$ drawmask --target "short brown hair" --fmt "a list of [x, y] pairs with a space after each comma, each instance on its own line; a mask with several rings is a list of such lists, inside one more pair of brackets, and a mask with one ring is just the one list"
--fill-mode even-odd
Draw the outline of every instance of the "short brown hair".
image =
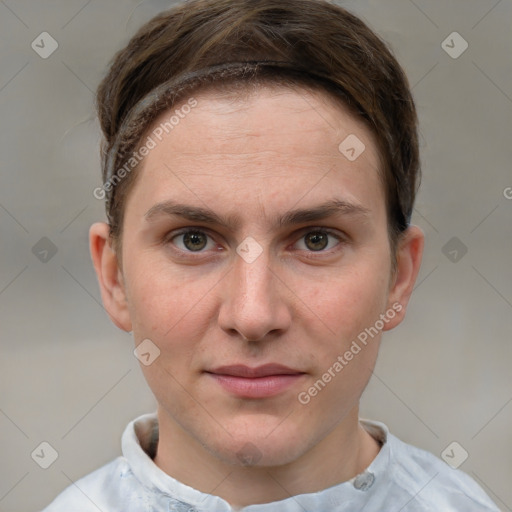
[[102, 148], [104, 189], [107, 197], [106, 209], [114, 244], [121, 239], [125, 200], [138, 173], [125, 171], [112, 181], [114, 170], [124, 166], [157, 116], [192, 92], [207, 87], [224, 87], [228, 84], [269, 83], [319, 89], [340, 100], [354, 113], [364, 120], [377, 141], [383, 166], [381, 171], [385, 189], [391, 247], [395, 248], [398, 237], [409, 225], [420, 175], [416, 111], [407, 78], [386, 44], [358, 18], [340, 7], [325, 0], [190, 0], [160, 14], [144, 25], [130, 41], [114, 58], [109, 71], [98, 88], [97, 105], [100, 122], [105, 139]]

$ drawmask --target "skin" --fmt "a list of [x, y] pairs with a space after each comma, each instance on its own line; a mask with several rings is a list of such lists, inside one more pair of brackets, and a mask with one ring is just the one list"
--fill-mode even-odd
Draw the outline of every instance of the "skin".
[[[106, 223], [95, 224], [90, 231], [91, 251], [105, 306], [115, 325], [134, 334], [136, 344], [147, 338], [160, 348], [160, 356], [142, 371], [158, 402], [160, 436], [155, 463], [169, 475], [201, 491], [220, 496], [235, 506], [277, 501], [296, 494], [318, 491], [352, 478], [368, 466], [379, 452], [379, 445], [358, 423], [358, 402], [374, 367], [380, 342], [380, 332], [307, 404], [299, 403], [298, 394], [313, 386], [366, 327], [374, 326], [380, 315], [399, 304], [403, 307], [383, 328], [389, 331], [403, 320], [422, 257], [423, 233], [413, 225], [405, 233], [398, 246], [396, 273], [392, 272], [383, 183], [379, 176], [379, 157], [375, 140], [364, 124], [320, 92], [264, 87], [236, 101], [213, 91], [197, 94], [198, 106], [146, 156], [126, 203], [122, 242], [122, 268], [111, 245]], [[270, 362], [283, 364], [304, 373], [292, 386], [275, 396], [258, 399], [241, 398], [226, 391], [205, 370], [228, 364], [244, 364], [253, 368]], [[299, 224], [281, 224], [276, 220], [293, 210], [311, 210], [330, 201], [342, 201], [353, 206], [316, 220], [303, 219]], [[213, 211], [223, 222], [209, 223], [173, 215], [154, 205], [170, 202]], [[367, 147], [361, 156], [351, 163], [337, 148], [349, 134], [355, 134]], [[248, 264], [235, 250], [248, 237], [255, 239], [263, 251], [256, 260]], [[178, 229], [204, 230], [199, 240], [208, 245], [195, 253]], [[321, 229], [333, 232], [320, 237], [328, 245], [320, 250], [305, 236]], [[253, 453], [252, 462], [241, 456]], [[169, 117], [167, 112], [154, 125]]]

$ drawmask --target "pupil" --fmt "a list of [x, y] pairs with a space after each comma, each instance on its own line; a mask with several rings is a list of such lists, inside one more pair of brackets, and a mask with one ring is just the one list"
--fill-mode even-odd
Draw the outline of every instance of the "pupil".
[[315, 233], [311, 233], [306, 236], [306, 244], [311, 250], [318, 251], [325, 249], [328, 244], [328, 236], [324, 233], [317, 232]]
[[188, 233], [184, 235], [184, 244], [189, 250], [194, 251], [199, 251], [203, 249], [206, 245], [207, 241], [205, 236], [201, 233]]

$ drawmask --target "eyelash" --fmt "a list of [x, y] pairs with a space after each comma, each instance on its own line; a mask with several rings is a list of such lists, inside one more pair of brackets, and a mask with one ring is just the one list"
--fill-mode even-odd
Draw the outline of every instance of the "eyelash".
[[[294, 246], [300, 241], [304, 240], [307, 235], [313, 233], [318, 233], [325, 234], [336, 239], [338, 243], [333, 248], [316, 251], [303, 249], [296, 249], [300, 251], [307, 253], [309, 258], [314, 258], [321, 257], [321, 255], [331, 255], [338, 250], [339, 250], [341, 245], [348, 242], [345, 236], [328, 228], [313, 227], [302, 230], [300, 235], [293, 244]], [[163, 241], [165, 245], [170, 244], [175, 246], [174, 240], [179, 237], [189, 234], [198, 233], [206, 235], [210, 241], [215, 242], [214, 238], [208, 231], [203, 228], [187, 228], [177, 232], [173, 232], [167, 235]], [[194, 252], [196, 251], [185, 250], [175, 247], [174, 250], [182, 254], [186, 254], [187, 257], [198, 258], [204, 257], [207, 251], [203, 250]], [[217, 244], [218, 249], [219, 244]]]

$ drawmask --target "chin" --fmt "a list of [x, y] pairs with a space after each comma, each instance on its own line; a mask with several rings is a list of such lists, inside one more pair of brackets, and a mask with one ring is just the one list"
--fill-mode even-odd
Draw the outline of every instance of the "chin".
[[311, 443], [303, 428], [293, 424], [283, 425], [287, 420], [280, 419], [275, 421], [273, 427], [269, 428], [268, 421], [260, 422], [253, 419], [250, 423], [246, 421], [243, 430], [231, 425], [226, 429], [229, 433], [223, 431], [222, 435], [214, 434], [211, 442], [205, 443], [205, 447], [218, 458], [229, 464], [248, 467], [279, 466], [291, 463], [303, 454]]

